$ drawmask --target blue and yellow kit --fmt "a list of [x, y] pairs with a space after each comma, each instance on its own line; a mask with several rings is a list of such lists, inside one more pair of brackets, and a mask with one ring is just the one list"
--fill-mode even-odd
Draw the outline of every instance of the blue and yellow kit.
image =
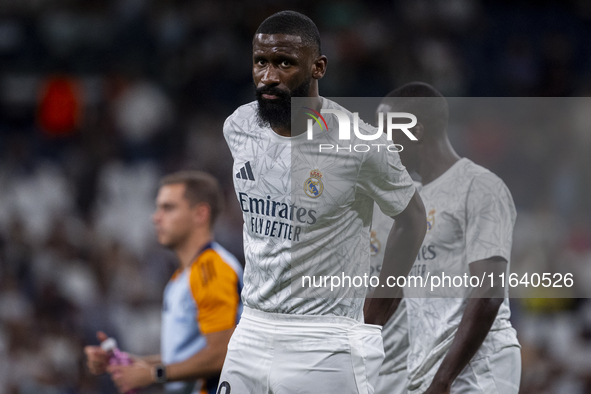
[[[162, 318], [161, 347], [162, 362], [166, 365], [184, 361], [203, 349], [206, 345], [205, 334], [231, 329], [238, 323], [243, 308], [240, 296], [242, 288], [242, 267], [234, 256], [217, 243], [211, 242], [204, 247], [189, 267], [177, 270], [168, 283], [164, 291]], [[172, 382], [166, 384], [166, 391], [172, 393], [195, 393], [204, 394], [215, 393], [219, 378], [211, 378], [201, 382]]]

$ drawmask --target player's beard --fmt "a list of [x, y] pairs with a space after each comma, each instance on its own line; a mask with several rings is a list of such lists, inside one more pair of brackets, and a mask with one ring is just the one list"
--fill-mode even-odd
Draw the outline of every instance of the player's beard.
[[[291, 97], [306, 97], [308, 96], [312, 78], [310, 77], [289, 93], [274, 87], [263, 87], [256, 90], [256, 96], [258, 103], [257, 120], [260, 127], [268, 126], [272, 128], [280, 128], [284, 127], [291, 128]], [[263, 94], [275, 95], [278, 99], [266, 99], [262, 97]]]

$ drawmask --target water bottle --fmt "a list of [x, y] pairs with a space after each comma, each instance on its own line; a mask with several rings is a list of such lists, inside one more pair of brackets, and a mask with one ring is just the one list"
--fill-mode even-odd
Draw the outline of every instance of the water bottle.
[[[117, 347], [117, 343], [115, 339], [110, 337], [102, 342], [101, 341], [100, 347], [107, 352], [110, 356], [109, 361], [109, 365], [118, 365], [127, 366], [133, 364], [133, 360], [128, 353], [122, 351]], [[137, 390], [134, 389], [126, 392], [126, 394], [137, 394]]]

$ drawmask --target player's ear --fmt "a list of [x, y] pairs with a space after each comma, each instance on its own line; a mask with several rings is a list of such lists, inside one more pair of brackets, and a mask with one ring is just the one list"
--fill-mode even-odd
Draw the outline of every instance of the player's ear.
[[193, 219], [198, 225], [208, 224], [210, 219], [211, 211], [209, 204], [203, 202], [196, 204], [193, 208]]
[[410, 132], [417, 138], [417, 142], [419, 143], [422, 142], [424, 135], [424, 127], [421, 122], [417, 122], [417, 123], [414, 127], [410, 129]]
[[326, 56], [322, 55], [319, 55], [315, 60], [312, 67], [312, 77], [317, 80], [321, 79], [324, 75], [326, 71], [327, 67], [327, 60]]

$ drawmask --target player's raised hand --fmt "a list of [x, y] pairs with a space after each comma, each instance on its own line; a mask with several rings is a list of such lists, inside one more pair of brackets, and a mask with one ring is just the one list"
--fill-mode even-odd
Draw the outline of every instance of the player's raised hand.
[[147, 386], [155, 382], [152, 374], [150, 365], [142, 360], [137, 359], [133, 364], [128, 366], [116, 365], [111, 365], [107, 367], [107, 371], [111, 374], [111, 378], [117, 387], [118, 391], [121, 393], [126, 393], [133, 389]]
[[[87, 359], [87, 365], [89, 369], [92, 374], [99, 375], [105, 373], [108, 363], [109, 358], [109, 354], [99, 346], [86, 346], [84, 349]], [[101, 342], [107, 339], [108, 337], [104, 332], [100, 331], [97, 334], [97, 339]]]

